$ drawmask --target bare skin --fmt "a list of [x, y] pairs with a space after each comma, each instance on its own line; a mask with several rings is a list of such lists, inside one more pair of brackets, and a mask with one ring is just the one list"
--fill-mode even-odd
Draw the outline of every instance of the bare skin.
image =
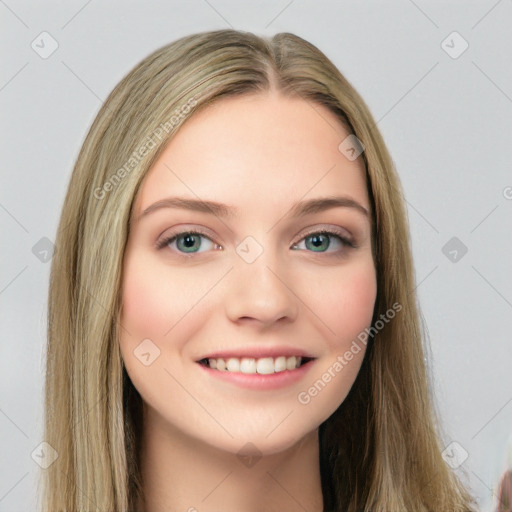
[[[187, 119], [145, 177], [134, 204], [131, 229], [124, 259], [121, 351], [128, 374], [144, 401], [142, 469], [146, 499], [145, 512], [196, 512], [322, 511], [323, 502], [320, 478], [318, 428], [346, 398], [361, 366], [365, 349], [353, 354], [340, 370], [334, 363], [348, 351], [359, 333], [370, 325], [376, 296], [376, 277], [371, 247], [370, 210], [362, 158], [351, 161], [337, 147], [349, 135], [334, 115], [325, 107], [271, 93], [224, 99]], [[275, 347], [309, 354], [313, 359], [297, 379], [270, 389], [248, 388], [220, 377], [198, 361], [216, 352], [256, 352]], [[151, 205], [170, 196], [215, 201], [237, 209], [229, 216], [169, 207], [156, 208], [142, 216]], [[343, 195], [345, 204], [298, 216], [290, 210], [295, 202]], [[147, 365], [134, 355], [143, 340], [153, 362]], [[319, 390], [310, 389], [319, 379], [325, 384]], [[198, 228], [202, 235], [185, 235]]]

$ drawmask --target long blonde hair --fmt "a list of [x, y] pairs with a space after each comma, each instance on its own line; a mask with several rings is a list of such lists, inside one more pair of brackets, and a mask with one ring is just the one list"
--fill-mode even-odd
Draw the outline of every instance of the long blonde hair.
[[407, 511], [470, 512], [474, 500], [442, 458], [442, 432], [425, 362], [426, 345], [416, 298], [407, 219], [400, 183], [385, 144], [364, 101], [329, 59], [313, 45], [291, 33], [280, 33], [269, 39], [236, 30], [220, 30], [186, 36], [150, 54], [116, 86], [96, 117], [83, 144], [70, 181], [57, 234], [49, 287], [47, 365], [45, 388], [45, 441], [55, 449], [59, 457], [41, 474], [43, 512], [99, 510], [107, 512], [133, 510], [144, 492], [139, 463], [141, 423], [141, 398], [125, 372], [119, 347], [122, 262], [129, 231], [129, 220], [134, 198], [146, 173], [181, 124], [196, 111], [224, 97], [276, 90], [329, 108], [350, 132], [363, 142], [368, 190], [372, 204], [375, 259], [378, 284], [374, 321], [395, 303], [403, 305], [400, 313], [369, 340], [363, 364], [350, 393], [336, 412], [319, 427], [322, 488], [325, 510], [352, 512]]

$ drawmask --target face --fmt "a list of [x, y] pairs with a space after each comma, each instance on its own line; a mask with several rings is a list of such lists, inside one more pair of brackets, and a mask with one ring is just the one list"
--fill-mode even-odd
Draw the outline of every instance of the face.
[[[350, 160], [337, 147], [349, 135], [332, 112], [323, 106], [271, 93], [223, 99], [192, 116], [185, 122], [146, 175], [135, 200], [129, 237], [124, 257], [120, 348], [128, 375], [144, 401], [145, 421], [160, 425], [168, 435], [183, 436], [235, 454], [249, 442], [263, 454], [277, 453], [292, 446], [319, 427], [343, 402], [357, 375], [366, 349], [362, 343], [356, 352], [353, 342], [371, 322], [377, 290], [371, 242], [371, 214], [362, 159]], [[313, 202], [327, 198], [338, 198], [330, 203]]]

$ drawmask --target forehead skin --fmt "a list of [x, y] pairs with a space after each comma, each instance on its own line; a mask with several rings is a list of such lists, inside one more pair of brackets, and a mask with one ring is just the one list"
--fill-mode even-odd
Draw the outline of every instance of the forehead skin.
[[287, 212], [293, 202], [320, 196], [342, 194], [356, 200], [370, 212], [364, 166], [361, 157], [351, 162], [337, 148], [348, 134], [338, 118], [327, 107], [298, 98], [285, 97], [275, 92], [222, 99], [194, 114], [183, 124], [154, 164], [144, 179], [136, 199], [133, 212], [134, 219], [153, 202], [172, 194], [198, 199], [211, 199], [242, 208], [246, 219], [265, 225], [268, 229]]

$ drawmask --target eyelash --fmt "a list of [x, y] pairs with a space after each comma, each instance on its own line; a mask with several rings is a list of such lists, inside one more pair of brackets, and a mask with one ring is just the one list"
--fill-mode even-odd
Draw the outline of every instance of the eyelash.
[[[307, 233], [296, 243], [292, 244], [295, 246], [300, 242], [312, 235], [326, 235], [337, 238], [345, 248], [350, 248], [355, 249], [359, 247], [356, 244], [345, 237], [340, 231], [334, 230], [324, 230], [314, 230]], [[163, 239], [157, 242], [156, 247], [159, 251], [164, 248], [181, 236], [186, 234], [203, 236], [212, 242], [215, 243], [205, 232], [195, 229], [189, 229], [174, 233]], [[312, 251], [306, 251], [315, 254], [330, 254], [342, 251], [342, 249], [335, 251], [322, 251], [318, 252]], [[185, 253], [178, 251], [181, 256], [190, 257], [197, 253]]]

